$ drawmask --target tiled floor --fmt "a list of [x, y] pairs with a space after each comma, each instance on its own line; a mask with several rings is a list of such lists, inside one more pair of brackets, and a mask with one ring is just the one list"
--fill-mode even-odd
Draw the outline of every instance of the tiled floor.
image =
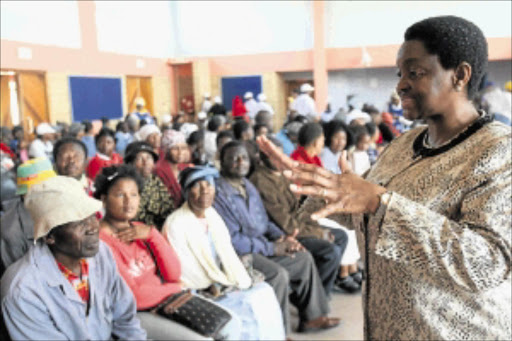
[[[362, 300], [361, 293], [355, 294], [349, 294], [334, 292], [330, 302], [331, 311], [330, 316], [340, 317], [342, 321], [338, 327], [326, 331], [320, 332], [303, 334], [295, 333], [290, 334], [289, 337], [294, 340], [363, 340], [363, 323]], [[292, 329], [295, 331], [298, 323], [297, 310], [292, 308]]]

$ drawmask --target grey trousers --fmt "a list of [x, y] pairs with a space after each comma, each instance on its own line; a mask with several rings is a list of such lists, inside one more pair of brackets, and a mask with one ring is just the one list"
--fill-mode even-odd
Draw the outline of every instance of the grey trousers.
[[328, 314], [329, 310], [328, 301], [320, 278], [317, 271], [314, 260], [309, 252], [297, 252], [294, 257], [284, 256], [276, 256], [266, 257], [259, 254], [253, 254], [253, 267], [264, 274], [268, 283], [273, 287], [282, 310], [286, 332], [290, 333], [290, 321], [289, 300], [298, 308], [300, 320], [306, 322]]

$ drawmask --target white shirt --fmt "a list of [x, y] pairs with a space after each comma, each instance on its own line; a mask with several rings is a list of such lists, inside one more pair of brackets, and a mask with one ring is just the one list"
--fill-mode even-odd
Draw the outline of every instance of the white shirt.
[[329, 147], [324, 147], [321, 154], [320, 155], [321, 160], [324, 167], [325, 168], [335, 174], [341, 174], [341, 170], [338, 163], [341, 153], [341, 152], [336, 153], [336, 154], [331, 151]]
[[272, 116], [274, 113], [274, 111], [272, 107], [269, 103], [263, 101], [258, 103], [259, 105], [259, 110], [257, 111], [268, 111]]
[[45, 157], [51, 160], [52, 160], [53, 145], [50, 141], [44, 142], [41, 139], [37, 138], [30, 145], [28, 155], [29, 153], [29, 157], [34, 158]]
[[212, 106], [212, 105], [211, 101], [207, 100], [205, 100], [202, 105], [202, 110], [200, 110], [206, 113], [208, 113], [210, 109]]
[[353, 152], [352, 157], [353, 165], [352, 163], [354, 173], [355, 173], [360, 176], [364, 174], [367, 170], [371, 168], [370, 160], [367, 152], [365, 151], [357, 151], [357, 150]]
[[245, 107], [247, 110], [248, 111], [247, 114], [248, 115], [250, 119], [254, 119], [260, 108], [259, 104], [253, 99], [249, 99], [249, 100], [245, 102]]
[[300, 95], [299, 95], [291, 105], [291, 109], [297, 112], [298, 115], [304, 116], [310, 118], [308, 119], [316, 120], [317, 116], [315, 103], [309, 94], [305, 93]]

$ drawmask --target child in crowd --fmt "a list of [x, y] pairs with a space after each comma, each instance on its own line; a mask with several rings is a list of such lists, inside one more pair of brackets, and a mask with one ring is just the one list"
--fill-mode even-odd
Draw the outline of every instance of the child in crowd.
[[88, 165], [86, 171], [87, 176], [91, 179], [95, 179], [96, 175], [100, 172], [102, 168], [123, 163], [122, 157], [118, 154], [114, 152], [116, 144], [115, 135], [114, 131], [108, 128], [102, 128], [98, 134], [95, 138], [95, 142], [97, 151], [96, 155], [90, 160]]
[[371, 137], [366, 127], [364, 126], [353, 126], [352, 128], [354, 133], [356, 142], [355, 149], [350, 156], [353, 171], [358, 175], [363, 175], [366, 171], [370, 169], [371, 165], [370, 159], [368, 154], [368, 150], [370, 146], [371, 141]]

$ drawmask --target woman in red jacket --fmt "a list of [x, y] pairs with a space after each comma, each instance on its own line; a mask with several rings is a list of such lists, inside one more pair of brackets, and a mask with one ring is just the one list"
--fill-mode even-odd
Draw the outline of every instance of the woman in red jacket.
[[[105, 216], [100, 222], [100, 238], [111, 248], [120, 273], [134, 294], [137, 306], [138, 316], [142, 325], [147, 331], [149, 339], [160, 340], [168, 340], [173, 339], [188, 340], [203, 339], [204, 337], [185, 327], [156, 314], [151, 311], [169, 297], [182, 291], [182, 286], [180, 282], [181, 270], [179, 259], [171, 246], [155, 228], [139, 222], [133, 222], [138, 210], [141, 190], [143, 185], [142, 180], [134, 168], [127, 165], [105, 167], [95, 180], [95, 197], [102, 200], [105, 208]], [[236, 339], [240, 332], [239, 320], [232, 318], [220, 333], [230, 339]]]
[[101, 168], [123, 163], [122, 157], [118, 154], [114, 152], [116, 143], [115, 139], [115, 135], [114, 131], [108, 128], [102, 128], [96, 136], [95, 141], [97, 152], [95, 156], [89, 161], [86, 171], [87, 176], [91, 179], [95, 179], [96, 175], [103, 169]]
[[319, 156], [324, 148], [324, 142], [325, 140], [323, 130], [321, 125], [317, 123], [308, 123], [303, 125], [299, 131], [298, 140], [298, 146], [294, 152], [289, 156], [294, 160], [296, 160], [302, 163], [310, 164], [314, 164], [320, 167], [324, 167]]

